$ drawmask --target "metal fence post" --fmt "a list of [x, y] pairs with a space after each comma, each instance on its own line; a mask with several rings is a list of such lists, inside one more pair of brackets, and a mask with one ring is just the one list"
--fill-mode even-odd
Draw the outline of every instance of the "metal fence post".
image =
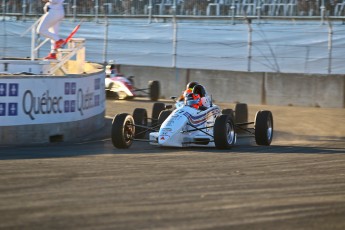
[[176, 11], [176, 0], [174, 0], [173, 3], [173, 8], [172, 6], [173, 14], [173, 55], [172, 66], [175, 70], [175, 82], [176, 80], [175, 89], [177, 93], [178, 88], [178, 84], [179, 78], [177, 66], [177, 28]]
[[76, 0], [73, 1], [73, 7], [72, 5], [73, 11], [73, 20], [75, 23], [76, 19], [76, 11], [77, 5], [76, 4]]
[[328, 21], [328, 29], [329, 27], [328, 34], [328, 54], [329, 58], [328, 63], [328, 74], [331, 74], [332, 70], [332, 44], [333, 30], [332, 25], [330, 21]]
[[109, 24], [108, 20], [107, 11], [105, 11], [105, 29], [104, 40], [103, 59], [103, 63], [106, 64], [107, 62], [107, 55], [108, 39], [108, 28]]
[[258, 24], [260, 24], [261, 18], [261, 1], [259, 0], [257, 4], [258, 4], [256, 8], [258, 17]]
[[173, 68], [176, 67], [176, 60], [177, 44], [177, 30], [176, 15], [175, 8], [176, 0], [174, 0], [173, 13], [173, 21], [172, 19], [173, 27], [173, 39], [172, 37], [173, 45], [173, 55], [172, 66]]
[[322, 4], [320, 8], [321, 14], [320, 12], [321, 18], [321, 24], [323, 25], [324, 24], [325, 12], [325, 0], [322, 0], [321, 4]]
[[149, 12], [149, 18], [148, 23], [151, 23], [152, 21], [152, 0], [149, 0], [149, 4], [148, 8]]
[[21, 20], [25, 21], [26, 19], [26, 9], [27, 7], [26, 0], [22, 0], [22, 11], [23, 19]]
[[232, 18], [231, 16], [232, 20], [232, 25], [235, 25], [235, 12], [236, 8], [235, 4], [235, 0], [232, 0], [231, 7], [230, 7], [232, 14]]
[[251, 71], [251, 67], [252, 51], [252, 33], [251, 20], [247, 18], [248, 32], [248, 67], [247, 69], [249, 73]]
[[95, 7], [94, 5], [95, 11], [95, 21], [98, 22], [98, 16], [99, 4], [98, 0], [95, 0]]
[[6, 7], [6, 0], [2, 0], [2, 11], [3, 9], [2, 16], [3, 16], [2, 21], [5, 21]]

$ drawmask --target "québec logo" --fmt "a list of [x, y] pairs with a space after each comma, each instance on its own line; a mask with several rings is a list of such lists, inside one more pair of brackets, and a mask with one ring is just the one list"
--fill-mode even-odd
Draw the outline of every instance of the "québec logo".
[[[76, 82], [65, 82], [64, 89], [65, 95], [76, 95], [77, 90], [77, 86]], [[65, 113], [74, 112], [76, 111], [76, 100], [74, 99], [70, 100], [65, 100], [64, 103], [64, 111]]]
[[[19, 93], [19, 84], [17, 83], [0, 83], [0, 98], [3, 97], [18, 97]], [[0, 116], [17, 116], [18, 114], [18, 103], [13, 102], [9, 102], [7, 103], [0, 103]]]

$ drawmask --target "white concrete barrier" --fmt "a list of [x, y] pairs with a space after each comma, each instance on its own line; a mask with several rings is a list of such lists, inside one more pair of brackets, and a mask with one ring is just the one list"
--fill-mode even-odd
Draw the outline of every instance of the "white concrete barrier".
[[345, 108], [345, 75], [318, 75], [314, 74], [310, 75], [300, 74], [291, 74], [267, 73], [265, 79], [266, 103], [272, 105], [286, 105], [301, 106], [324, 107]]
[[213, 70], [176, 69], [170, 68], [120, 65], [119, 67], [121, 72], [127, 76], [134, 75], [136, 87], [146, 87], [149, 80], [159, 80], [161, 83], [161, 97], [166, 98], [179, 95], [189, 81], [197, 81], [205, 86], [216, 102], [241, 102], [251, 104], [258, 104], [303, 106], [345, 108], [345, 75], [302, 74], [274, 73], [264, 73], [244, 72]]
[[[70, 74], [62, 76], [44, 75], [39, 75], [34, 71], [31, 76], [29, 71], [36, 70], [35, 62], [33, 62], [30, 68], [23, 67], [27, 73], [17, 75], [6, 73], [0, 74], [0, 145], [42, 143], [58, 141], [66, 141], [92, 133], [94, 130], [99, 129], [104, 126], [105, 104], [105, 97], [104, 82], [105, 74], [103, 69], [98, 69], [100, 65], [90, 66], [84, 69], [89, 72], [82, 74]], [[11, 70], [13, 65], [18, 65], [6, 60], [6, 70]]]

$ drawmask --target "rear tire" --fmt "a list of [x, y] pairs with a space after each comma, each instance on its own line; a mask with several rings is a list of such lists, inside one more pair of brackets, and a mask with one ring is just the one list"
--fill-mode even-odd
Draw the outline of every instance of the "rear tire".
[[236, 137], [233, 120], [230, 116], [226, 114], [221, 114], [223, 115], [218, 116], [215, 121], [213, 133], [214, 135], [214, 139], [215, 145], [217, 149], [228, 149], [232, 147], [236, 142]]
[[235, 124], [240, 123], [244, 123], [248, 122], [248, 108], [247, 104], [243, 103], [237, 103], [235, 107]]
[[241, 134], [241, 133], [245, 133], [246, 128], [247, 130], [247, 125], [240, 125], [240, 126], [237, 124], [246, 123], [248, 122], [248, 108], [247, 104], [243, 103], [237, 103], [235, 107], [235, 115], [234, 119], [235, 123], [235, 129], [236, 133]]
[[122, 113], [115, 116], [112, 123], [111, 139], [114, 147], [122, 149], [128, 148], [131, 146], [135, 132], [134, 120], [132, 116], [126, 113]]
[[150, 99], [153, 101], [157, 101], [159, 99], [160, 91], [160, 85], [159, 81], [149, 81], [149, 91]]
[[[147, 113], [146, 109], [142, 108], [136, 108], [133, 113], [133, 117], [135, 124], [136, 125], [144, 126], [147, 127], [147, 119], [148, 121]], [[135, 132], [135, 138], [137, 138], [141, 139], [145, 138], [145, 136], [147, 128], [141, 127], [136, 126]]]
[[165, 104], [160, 102], [155, 102], [153, 106], [151, 120], [152, 118], [151, 126], [153, 126], [153, 127], [157, 125], [158, 125], [158, 121], [159, 115], [161, 112], [161, 111], [165, 110]]
[[255, 139], [257, 144], [259, 145], [263, 145], [268, 146], [271, 144], [273, 137], [273, 117], [271, 112], [269, 111], [258, 111], [255, 118]]
[[222, 112], [222, 114], [226, 114], [230, 116], [234, 121], [235, 117], [233, 109], [223, 109]]

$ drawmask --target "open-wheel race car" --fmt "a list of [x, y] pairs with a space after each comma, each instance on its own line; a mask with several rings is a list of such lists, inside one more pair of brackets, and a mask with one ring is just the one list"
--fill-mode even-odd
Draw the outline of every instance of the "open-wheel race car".
[[250, 136], [255, 138], [256, 144], [266, 146], [270, 145], [273, 137], [273, 117], [271, 112], [267, 110], [262, 110], [257, 112], [253, 122], [248, 122], [248, 105], [243, 103], [236, 104], [235, 109], [223, 109], [212, 103], [206, 108], [197, 109], [192, 107], [185, 102], [176, 101], [174, 110], [171, 105], [164, 108], [162, 103], [155, 103], [151, 114], [156, 116], [159, 111], [159, 117], [148, 118], [146, 109], [138, 108], [134, 110], [133, 115], [126, 113], [117, 114], [113, 119], [111, 137], [113, 145], [117, 148], [129, 148], [134, 141], [146, 141], [153, 145], [172, 147], [187, 147], [191, 146], [200, 147], [215, 147], [218, 149], [226, 149], [230, 148], [236, 144], [237, 137], [244, 136]]
[[136, 88], [134, 84], [134, 76], [127, 77], [124, 75], [118, 72], [114, 64], [110, 65], [107, 65], [105, 72], [106, 72], [105, 85], [106, 94], [108, 97], [112, 97], [116, 99], [132, 99], [138, 96], [147, 96], [153, 101], [158, 101], [160, 94], [160, 85], [159, 81], [148, 81], [148, 88]]

